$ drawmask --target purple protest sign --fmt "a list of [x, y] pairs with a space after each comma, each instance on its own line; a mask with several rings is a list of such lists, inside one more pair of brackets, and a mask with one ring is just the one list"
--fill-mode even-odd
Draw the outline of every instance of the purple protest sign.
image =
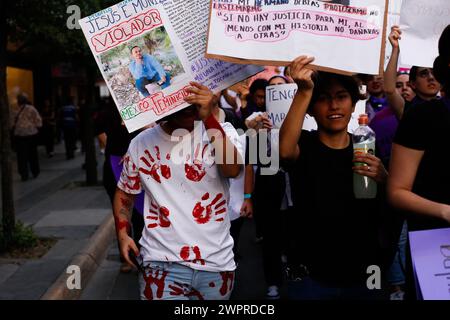
[[409, 235], [411, 250], [412, 260], [421, 293], [424, 300], [450, 300], [450, 228], [445, 229], [440, 229], [410, 232]]
[[[111, 155], [110, 157], [110, 161], [111, 165], [115, 178], [116, 182], [118, 182], [123, 168], [122, 162], [120, 161], [123, 159], [119, 156], [115, 156]], [[144, 192], [142, 192], [135, 198], [135, 202], [134, 206], [137, 211], [142, 215], [143, 215], [144, 207]]]

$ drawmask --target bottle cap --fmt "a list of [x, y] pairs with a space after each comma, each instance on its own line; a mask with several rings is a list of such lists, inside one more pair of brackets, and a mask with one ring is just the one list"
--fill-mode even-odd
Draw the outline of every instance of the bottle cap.
[[360, 125], [368, 125], [369, 123], [369, 118], [367, 114], [361, 114], [358, 119], [359, 126]]

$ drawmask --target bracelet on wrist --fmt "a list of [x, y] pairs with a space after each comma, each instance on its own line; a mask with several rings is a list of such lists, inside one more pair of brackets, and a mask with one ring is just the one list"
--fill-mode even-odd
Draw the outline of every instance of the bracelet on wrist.
[[252, 195], [251, 193], [245, 193], [244, 195], [244, 199], [251, 199]]

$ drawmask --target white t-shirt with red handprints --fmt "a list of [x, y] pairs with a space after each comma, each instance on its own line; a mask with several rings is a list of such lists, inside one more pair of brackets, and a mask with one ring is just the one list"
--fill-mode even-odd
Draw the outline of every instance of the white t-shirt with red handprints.
[[[228, 213], [229, 193], [228, 179], [222, 177], [214, 160], [214, 152], [202, 122], [198, 122], [192, 133], [183, 135], [175, 132], [170, 136], [159, 125], [143, 132], [133, 139], [124, 160], [124, 167], [118, 185], [121, 190], [129, 194], [139, 194], [143, 188], [145, 192], [144, 215], [145, 224], [140, 243], [142, 247], [140, 252], [144, 262], [151, 261], [176, 262], [190, 267], [194, 269], [214, 272], [235, 270], [232, 248], [233, 240], [229, 233], [230, 221]], [[237, 148], [239, 152], [243, 154], [237, 132], [229, 123], [220, 124], [227, 135]]]

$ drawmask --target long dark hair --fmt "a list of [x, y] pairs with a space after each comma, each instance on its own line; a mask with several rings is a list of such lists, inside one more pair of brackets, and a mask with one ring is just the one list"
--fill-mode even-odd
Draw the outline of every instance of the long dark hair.
[[450, 61], [450, 24], [444, 30], [440, 38], [439, 43], [439, 55], [434, 62], [433, 68], [433, 72], [434, 76], [439, 83], [441, 83], [444, 88], [444, 90], [447, 95], [450, 94], [450, 65], [449, 67]]

